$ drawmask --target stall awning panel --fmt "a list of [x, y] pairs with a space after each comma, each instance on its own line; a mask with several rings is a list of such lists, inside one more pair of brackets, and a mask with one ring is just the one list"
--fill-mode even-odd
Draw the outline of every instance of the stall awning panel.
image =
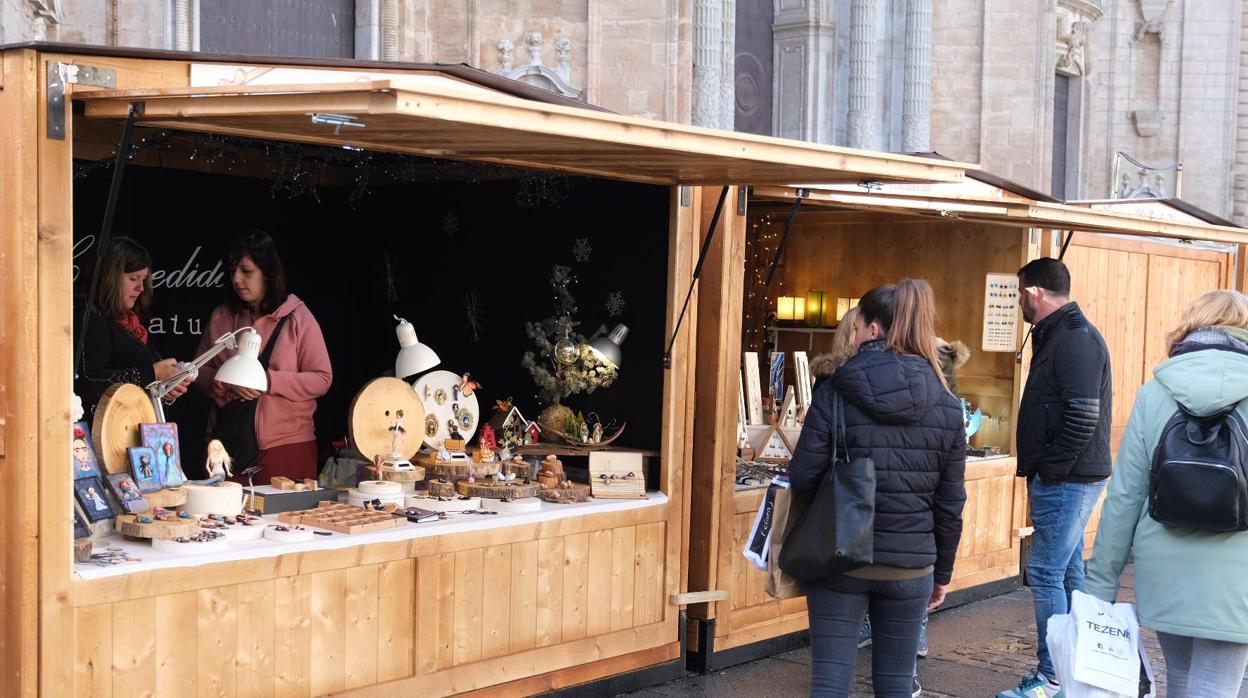
[[[425, 83], [398, 79], [363, 83], [292, 86], [205, 87], [138, 91], [76, 92], [74, 99], [85, 101], [87, 117], [123, 118], [132, 102], [142, 104], [141, 125], [269, 139], [361, 147], [374, 150], [538, 168], [649, 183], [695, 185], [734, 184], [785, 184], [804, 181], [839, 182], [884, 181], [960, 181], [969, 165], [935, 159], [878, 153], [728, 132], [535, 102], [501, 94], [467, 90], [442, 90]], [[346, 125], [336, 126], [328, 116], [348, 117]]]
[[[1151, 216], [1142, 210], [1117, 207], [1095, 207], [1033, 200], [1001, 190], [986, 191], [979, 183], [969, 182], [964, 185], [899, 186], [887, 185], [876, 191], [838, 185], [820, 185], [810, 187], [803, 207], [809, 208], [854, 210], [891, 213], [1023, 227], [1236, 243], [1248, 243], [1248, 229], [1205, 223], [1188, 216]], [[782, 202], [792, 201], [798, 194], [795, 187], [762, 187], [754, 189], [754, 199]]]

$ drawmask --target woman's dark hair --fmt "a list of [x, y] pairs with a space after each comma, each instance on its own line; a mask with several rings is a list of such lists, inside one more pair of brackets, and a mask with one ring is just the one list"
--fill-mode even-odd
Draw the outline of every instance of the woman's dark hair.
[[[111, 239], [100, 252], [102, 256], [99, 281], [93, 303], [104, 314], [114, 319], [121, 320], [129, 311], [121, 302], [121, 289], [125, 282], [124, 278], [126, 274], [152, 268], [151, 256], [147, 249], [132, 239], [125, 237], [116, 237]], [[146, 320], [153, 296], [152, 280], [150, 273], [144, 283], [144, 290], [135, 303], [133, 310], [142, 320]]]
[[[244, 258], [250, 258], [264, 276], [265, 292], [258, 311], [258, 315], [267, 315], [277, 309], [286, 299], [288, 294], [285, 270], [272, 238], [263, 230], [255, 229], [236, 237], [231, 243], [227, 255], [228, 268], [231, 274]], [[232, 310], [239, 312], [250, 309], [239, 297], [232, 283], [227, 283], [227, 303]]]
[[934, 293], [929, 283], [921, 279], [904, 279], [895, 285], [889, 284], [873, 288], [861, 298], [858, 307], [864, 324], [878, 323], [887, 336], [887, 347], [890, 351], [920, 356], [928, 361], [943, 386], [949, 388], [940, 364], [936, 341], [936, 317]]

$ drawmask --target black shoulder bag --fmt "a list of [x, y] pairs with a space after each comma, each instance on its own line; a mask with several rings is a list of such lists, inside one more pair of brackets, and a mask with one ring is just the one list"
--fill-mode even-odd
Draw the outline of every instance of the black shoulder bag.
[[[219, 440], [233, 459], [235, 472], [240, 472], [252, 463], [258, 455], [259, 451], [255, 428], [255, 421], [258, 399], [254, 400], [232, 400], [218, 408], [216, 421], [212, 437]], [[262, 367], [267, 371], [271, 355], [284, 326], [290, 315], [285, 315], [278, 323], [268, 343], [258, 359]]]
[[783, 570], [802, 582], [815, 583], [829, 576], [873, 564], [873, 546], [876, 476], [873, 460], [863, 457], [850, 459], [847, 446], [843, 399], [839, 392], [834, 391], [833, 406], [835, 427], [830, 457], [831, 462], [817, 490], [785, 539], [780, 554], [779, 564]]

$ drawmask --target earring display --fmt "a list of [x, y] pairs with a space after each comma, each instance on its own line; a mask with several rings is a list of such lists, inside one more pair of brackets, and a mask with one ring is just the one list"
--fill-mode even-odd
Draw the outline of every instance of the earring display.
[[431, 395], [433, 399], [423, 398], [425, 417], [421, 431], [424, 443], [436, 452], [444, 447], [448, 439], [469, 442], [477, 431], [480, 411], [475, 382], [470, 385], [464, 380], [464, 375], [444, 370], [430, 372], [420, 377], [415, 384], [414, 391], [417, 397]]

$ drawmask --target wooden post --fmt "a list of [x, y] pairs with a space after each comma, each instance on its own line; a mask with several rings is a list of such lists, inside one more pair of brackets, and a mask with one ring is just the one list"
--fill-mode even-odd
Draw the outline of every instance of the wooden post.
[[[41, 94], [36, 51], [15, 50], [2, 53], [4, 89], [0, 89], [0, 119], [5, 125], [5, 137], [0, 140], [0, 267], [0, 415], [6, 422], [5, 452], [0, 455], [0, 468], [14, 475], [13, 485], [0, 491], [0, 525], [4, 530], [3, 562], [4, 574], [0, 579], [3, 601], [0, 612], [0, 678], [14, 695], [35, 696], [39, 688], [39, 502], [46, 490], [35, 466], [40, 464], [40, 399], [35, 387], [39, 381], [39, 315], [42, 304], [29, 302], [32, 290], [39, 288], [37, 146], [40, 131], [35, 96]], [[71, 553], [67, 536], [63, 553], [68, 568]], [[62, 665], [71, 664], [62, 653], [69, 643], [60, 646]], [[68, 488], [60, 492], [63, 503], [69, 502]], [[60, 301], [68, 306], [68, 294]]]
[[[695, 419], [690, 528], [697, 531], [689, 548], [690, 588], [695, 591], [717, 588], [719, 560], [724, 554], [732, 554], [732, 528], [737, 412], [741, 355], [739, 350], [742, 324], [745, 217], [736, 214], [740, 188], [733, 187], [703, 269], [698, 298], [699, 317], [697, 354], [701, 377]], [[700, 237], [705, 235], [718, 191], [713, 187], [703, 190]], [[690, 617], [707, 619], [716, 617], [716, 607], [730, 601], [719, 601], [714, 607], [703, 602], [689, 608]]]
[[72, 563], [72, 474], [62, 465], [71, 427], [69, 411], [72, 388], [72, 120], [67, 103], [65, 139], [53, 140], [44, 135], [47, 102], [43, 97], [47, 62], [40, 60], [37, 67], [41, 76], [37, 93], [38, 115], [38, 343], [36, 376], [38, 389], [38, 524], [40, 608], [40, 695], [72, 695], [74, 663], [65, 658], [66, 649], [74, 646]]
[[[664, 596], [686, 590], [689, 500], [691, 470], [696, 357], [693, 349], [697, 334], [699, 316], [695, 292], [678, 337], [672, 349], [671, 368], [665, 371], [664, 380], [661, 482], [669, 500], [665, 547]], [[696, 263], [698, 238], [694, 228], [696, 219], [694, 205], [685, 205], [681, 187], [673, 186], [670, 190], [668, 289], [665, 330], [669, 338], [674, 328]], [[677, 632], [678, 608], [664, 604], [663, 621]]]

